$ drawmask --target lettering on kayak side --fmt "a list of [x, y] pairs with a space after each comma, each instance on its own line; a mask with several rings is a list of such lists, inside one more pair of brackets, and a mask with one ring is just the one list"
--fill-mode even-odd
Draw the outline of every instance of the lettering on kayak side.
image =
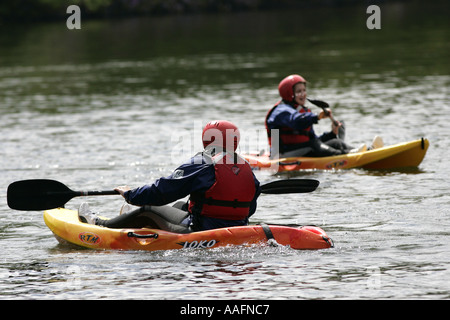
[[182, 246], [182, 249], [194, 248], [205, 249], [213, 247], [214, 245], [218, 243], [218, 241], [214, 240], [203, 240], [197, 241], [195, 240], [191, 242], [186, 241], [177, 243], [178, 245]]
[[92, 245], [96, 245], [100, 243], [101, 241], [101, 237], [93, 233], [89, 232], [81, 232], [78, 237], [81, 242]]
[[326, 169], [331, 169], [343, 167], [347, 165], [348, 161], [346, 160], [339, 160], [337, 161], [331, 162], [326, 165]]

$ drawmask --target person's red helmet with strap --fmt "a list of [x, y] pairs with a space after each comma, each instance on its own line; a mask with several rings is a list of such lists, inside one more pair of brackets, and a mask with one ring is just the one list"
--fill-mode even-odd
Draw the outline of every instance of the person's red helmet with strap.
[[295, 75], [290, 75], [285, 78], [280, 82], [278, 87], [279, 93], [282, 99], [288, 102], [290, 102], [294, 100], [294, 96], [293, 87], [298, 83], [306, 83], [306, 81], [302, 76], [294, 74]]
[[207, 123], [203, 130], [202, 134], [202, 138], [204, 149], [208, 146], [219, 147], [230, 152], [232, 152], [236, 150], [240, 140], [240, 134], [239, 130], [236, 125], [228, 121], [224, 120], [215, 120]]

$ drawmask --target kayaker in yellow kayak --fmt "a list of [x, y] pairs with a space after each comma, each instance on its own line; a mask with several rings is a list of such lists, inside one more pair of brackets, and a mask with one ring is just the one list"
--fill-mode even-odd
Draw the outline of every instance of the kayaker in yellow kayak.
[[[279, 84], [278, 89], [282, 100], [270, 109], [266, 117], [265, 122], [270, 148], [270, 155], [271, 159], [293, 157], [323, 157], [363, 151], [367, 150], [367, 146], [363, 144], [356, 148], [350, 146], [338, 137], [339, 130], [343, 130], [341, 122], [332, 122], [332, 131], [323, 133], [320, 137], [315, 134], [313, 127], [321, 119], [332, 117], [332, 113], [331, 109], [322, 110], [319, 114], [314, 113], [305, 106], [307, 98], [306, 85], [306, 81], [302, 76], [294, 74], [286, 77]], [[377, 136], [372, 144], [382, 145], [382, 139]]]
[[[235, 153], [240, 139], [239, 129], [229, 121], [220, 120], [209, 122], [203, 130], [202, 138], [204, 150], [176, 169], [170, 176], [160, 178], [152, 184], [133, 189], [122, 186], [115, 188], [125, 199], [130, 204], [141, 207], [108, 220], [101, 219], [91, 212], [86, 203], [82, 204], [79, 209], [79, 215], [80, 221], [112, 228], [133, 228], [150, 227], [178, 233], [184, 233], [226, 227], [247, 225], [249, 217], [256, 211], [257, 199], [261, 192], [260, 184], [254, 175], [249, 164], [245, 160]], [[190, 195], [188, 202], [178, 202], [173, 206], [166, 205], [182, 198]]]

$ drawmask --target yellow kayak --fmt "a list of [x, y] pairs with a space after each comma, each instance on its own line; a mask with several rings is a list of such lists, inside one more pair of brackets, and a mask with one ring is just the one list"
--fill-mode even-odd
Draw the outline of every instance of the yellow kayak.
[[44, 219], [46, 224], [60, 242], [68, 242], [76, 245], [93, 249], [138, 250], [145, 250], [149, 251], [162, 250], [199, 248], [206, 249], [228, 246], [262, 244], [272, 241], [280, 245], [289, 246], [293, 249], [323, 249], [333, 247], [333, 242], [321, 228], [313, 226], [294, 227], [274, 225], [252, 225], [237, 227], [231, 227], [181, 234], [169, 232], [157, 229], [142, 228], [136, 229], [129, 228], [125, 229], [113, 229], [79, 222], [77, 211], [61, 208], [44, 211]]
[[272, 169], [279, 172], [288, 171], [294, 171], [312, 169], [326, 170], [337, 169], [363, 168], [368, 169], [390, 169], [406, 167], [417, 167], [422, 161], [426, 153], [429, 146], [429, 140], [422, 138], [417, 140], [406, 142], [362, 152], [326, 157], [298, 157], [275, 159], [269, 159], [269, 154], [259, 155], [244, 155], [244, 157], [254, 169]]

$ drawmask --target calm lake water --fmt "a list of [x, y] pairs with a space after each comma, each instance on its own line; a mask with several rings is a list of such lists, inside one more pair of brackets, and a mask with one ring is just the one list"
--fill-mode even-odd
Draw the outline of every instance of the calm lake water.
[[[65, 21], [24, 25], [2, 25], [0, 32], [0, 150], [0, 299], [332, 299], [450, 299], [450, 184], [449, 179], [450, 115], [449, 5], [432, 2], [425, 7], [416, 3], [381, 4], [381, 30], [368, 30], [366, 26], [366, 7], [314, 8], [288, 12], [268, 12], [83, 21], [81, 30], [67, 30]], [[313, 171], [284, 176], [257, 170], [256, 175], [263, 182], [290, 177], [319, 179], [321, 184], [314, 193], [291, 195], [262, 195], [252, 222], [314, 224], [322, 227], [335, 242], [335, 248], [321, 251], [298, 251], [277, 247], [229, 248], [205, 251], [130, 252], [94, 251], [59, 245], [44, 223], [41, 212], [12, 211], [6, 204], [6, 186], [17, 180], [42, 178], [55, 179], [76, 190], [107, 190], [119, 185], [139, 186], [171, 173], [176, 166], [199, 150], [201, 129], [207, 121], [220, 118], [232, 121], [240, 127], [243, 136], [240, 153], [267, 148], [264, 129], [264, 115], [278, 99], [277, 87], [280, 80], [290, 73], [299, 73], [309, 81], [308, 95], [331, 103], [336, 117], [346, 122], [348, 143], [369, 143], [376, 134], [383, 136], [386, 145], [427, 137], [431, 146], [420, 168], [390, 171]], [[119, 196], [74, 198], [66, 206], [75, 209], [86, 200], [94, 210], [110, 217], [117, 215], [123, 202]], [[328, 131], [330, 124], [326, 119], [317, 126], [316, 132]]]

